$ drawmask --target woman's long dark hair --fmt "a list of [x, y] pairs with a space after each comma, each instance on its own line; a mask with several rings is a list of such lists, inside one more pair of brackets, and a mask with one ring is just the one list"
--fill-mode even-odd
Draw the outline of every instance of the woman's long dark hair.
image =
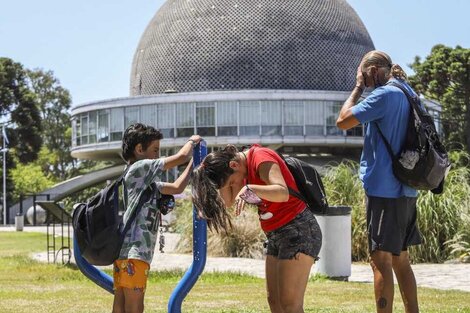
[[229, 177], [234, 171], [229, 165], [230, 161], [237, 160], [237, 148], [232, 145], [227, 145], [224, 149], [208, 154], [199, 167], [193, 170], [191, 181], [193, 187], [192, 191], [193, 205], [197, 208], [199, 216], [207, 220], [207, 223], [210, 229], [219, 232], [220, 228], [225, 230], [232, 226], [230, 216], [227, 211], [224, 203], [218, 191], [226, 182]]

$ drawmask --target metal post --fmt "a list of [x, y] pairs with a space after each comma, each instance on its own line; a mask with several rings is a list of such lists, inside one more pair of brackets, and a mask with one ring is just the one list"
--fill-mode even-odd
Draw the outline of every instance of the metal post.
[[2, 127], [2, 132], [3, 144], [2, 148], [3, 154], [3, 201], [4, 225], [7, 225], [7, 206], [6, 197], [7, 199], [6, 192], [6, 154], [7, 150], [6, 147], [5, 124], [3, 124]]
[[[193, 205], [193, 262], [192, 264], [174, 290], [170, 298], [168, 306], [168, 313], [181, 313], [181, 306], [184, 299], [197, 281], [205, 266], [206, 261], [207, 243], [207, 224], [205, 220], [199, 218], [195, 207]], [[194, 167], [197, 167], [202, 161], [207, 154], [207, 147], [206, 142], [202, 141], [194, 150], [193, 159]]]
[[20, 204], [19, 211], [20, 215], [23, 215], [23, 194], [21, 194], [20, 197], [20, 201], [19, 206]]
[[36, 226], [36, 194], [34, 194], [33, 197], [33, 225]]

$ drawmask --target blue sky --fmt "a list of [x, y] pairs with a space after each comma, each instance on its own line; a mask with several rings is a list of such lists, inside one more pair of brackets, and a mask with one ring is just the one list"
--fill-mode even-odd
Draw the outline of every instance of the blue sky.
[[[140, 37], [148, 23], [164, 1], [126, 0], [87, 0], [75, 1], [53, 0], [17, 0], [3, 2], [0, 8], [0, 56], [11, 58], [29, 68], [40, 68], [52, 70], [63, 86], [71, 91], [74, 104], [129, 95], [129, 81], [132, 59]], [[360, 16], [368, 30], [376, 47], [390, 54], [394, 62], [402, 65], [410, 73], [410, 69], [405, 66], [413, 61], [415, 56], [425, 57], [435, 44], [442, 43], [453, 47], [460, 45], [470, 49], [470, 0], [381, 0], [347, 0]]]

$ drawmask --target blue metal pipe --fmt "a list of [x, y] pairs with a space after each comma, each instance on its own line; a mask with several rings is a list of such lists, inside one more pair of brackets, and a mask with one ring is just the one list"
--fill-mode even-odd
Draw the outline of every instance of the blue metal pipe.
[[[183, 277], [175, 288], [170, 298], [168, 306], [168, 313], [181, 313], [181, 306], [184, 299], [197, 281], [205, 266], [207, 250], [207, 224], [205, 220], [198, 218], [196, 209], [193, 205], [193, 262]], [[207, 154], [207, 146], [205, 141], [202, 141], [194, 150], [193, 157], [194, 167], [200, 166], [199, 165]]]
[[114, 295], [113, 284], [113, 278], [101, 270], [92, 265], [82, 257], [78, 244], [74, 237], [73, 245], [74, 255], [76, 263], [81, 272], [92, 281], [104, 289]]

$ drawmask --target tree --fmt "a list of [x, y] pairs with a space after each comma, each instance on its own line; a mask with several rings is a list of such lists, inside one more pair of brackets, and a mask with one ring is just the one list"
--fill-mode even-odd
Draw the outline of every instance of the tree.
[[441, 103], [443, 109], [441, 118], [444, 131], [446, 144], [453, 148], [461, 148], [463, 145], [469, 153], [470, 151], [470, 49], [466, 49], [459, 46], [453, 48], [442, 45], [437, 45], [432, 48], [430, 55], [429, 54], [422, 63], [420, 58], [416, 57], [414, 62], [411, 66], [416, 74], [410, 78], [410, 82], [416, 91], [424, 95], [426, 98], [435, 100]]
[[8, 58], [0, 58], [0, 115], [3, 121], [8, 121], [10, 128], [7, 133], [10, 139], [9, 148], [15, 148], [11, 151], [17, 156], [19, 161], [23, 163], [34, 161], [42, 144], [41, 133], [41, 120], [36, 100], [36, 96], [29, 87], [27, 83], [26, 72], [21, 64], [14, 61]]
[[[59, 80], [55, 78], [52, 71], [44, 71], [40, 69], [28, 70], [27, 74], [31, 88], [36, 96], [42, 119], [43, 128], [42, 133], [44, 139], [44, 143], [50, 153], [56, 157], [52, 159], [50, 173], [62, 180], [66, 179], [68, 175], [68, 169], [75, 166], [75, 161], [71, 156], [70, 152], [71, 144], [71, 126], [69, 109], [71, 105], [71, 97], [69, 91], [61, 86]], [[46, 172], [49, 169], [45, 168]]]
[[11, 176], [14, 183], [14, 196], [15, 198], [22, 194], [38, 193], [50, 187], [55, 184], [55, 180], [51, 177], [46, 176], [39, 165], [34, 162], [25, 165], [21, 164], [17, 164], [16, 168], [11, 170]]

